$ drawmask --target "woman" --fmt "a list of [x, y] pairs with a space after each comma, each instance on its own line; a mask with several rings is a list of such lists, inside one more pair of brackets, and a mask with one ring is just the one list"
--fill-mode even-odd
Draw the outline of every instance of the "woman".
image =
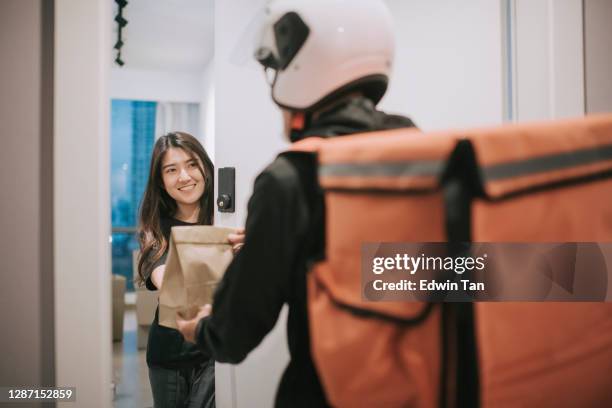
[[[198, 225], [213, 225], [214, 167], [204, 149], [197, 139], [186, 133], [174, 132], [158, 138], [152, 153], [149, 178], [140, 211], [139, 236], [141, 255], [138, 265], [139, 277], [149, 290], [161, 289], [165, 269], [165, 260], [168, 250], [170, 231], [173, 226]], [[149, 333], [147, 351], [147, 362], [155, 408], [178, 407], [215, 407], [214, 361], [200, 349], [193, 344], [185, 341], [179, 331], [158, 325], [158, 308]]]

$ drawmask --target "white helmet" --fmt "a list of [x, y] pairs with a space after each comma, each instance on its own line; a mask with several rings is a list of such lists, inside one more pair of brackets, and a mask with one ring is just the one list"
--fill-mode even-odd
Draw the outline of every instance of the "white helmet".
[[261, 39], [256, 49], [255, 57], [265, 68], [276, 71], [272, 86], [272, 98], [280, 106], [295, 111], [309, 111], [345, 93], [358, 89], [377, 103], [385, 93], [392, 65], [394, 53], [394, 39], [392, 18], [383, 0], [271, 0], [266, 7]]

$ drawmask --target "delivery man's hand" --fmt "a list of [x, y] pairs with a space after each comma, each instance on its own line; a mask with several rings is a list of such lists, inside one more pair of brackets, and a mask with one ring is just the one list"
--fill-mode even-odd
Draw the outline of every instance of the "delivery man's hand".
[[191, 319], [187, 319], [178, 312], [176, 316], [176, 321], [178, 329], [185, 339], [186, 340], [192, 343], [196, 343], [196, 338], [195, 340], [196, 333], [195, 333], [197, 325], [201, 319], [210, 315], [213, 307], [209, 304], [200, 307], [196, 316]]
[[234, 233], [228, 235], [228, 240], [232, 246], [233, 253], [236, 254], [244, 244], [245, 235], [245, 231], [244, 228], [240, 228]]

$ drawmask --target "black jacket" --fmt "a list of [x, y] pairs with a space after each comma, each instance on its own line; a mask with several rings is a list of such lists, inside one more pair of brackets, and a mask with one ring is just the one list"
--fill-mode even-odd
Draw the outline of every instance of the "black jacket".
[[[199, 321], [196, 335], [198, 344], [210, 352], [217, 362], [240, 363], [274, 327], [283, 304], [288, 304], [289, 312], [287, 333], [291, 360], [283, 375], [276, 397], [276, 407], [315, 407], [328, 406], [311, 358], [306, 303], [306, 280], [307, 264], [322, 248], [323, 218], [316, 215], [323, 204], [321, 195], [317, 193], [316, 162], [312, 154], [294, 155], [290, 161], [286, 155], [281, 154], [257, 177], [249, 203], [244, 246], [230, 265], [215, 294], [212, 315]], [[377, 111], [368, 99], [356, 97], [337, 105], [318, 117], [297, 138], [312, 136], [333, 137], [354, 133], [414, 126], [410, 119]]]

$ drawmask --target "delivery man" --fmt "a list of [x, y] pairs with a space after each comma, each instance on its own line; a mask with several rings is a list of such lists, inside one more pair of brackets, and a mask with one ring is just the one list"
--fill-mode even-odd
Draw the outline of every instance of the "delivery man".
[[[249, 203], [244, 244], [227, 270], [215, 294], [213, 305], [202, 308], [197, 318], [190, 320], [178, 319], [179, 328], [185, 338], [207, 349], [217, 361], [235, 364], [241, 362], [273, 328], [284, 304], [289, 305], [288, 342], [291, 360], [283, 375], [276, 397], [276, 407], [312, 407], [327, 406], [326, 399], [311, 358], [306, 303], [306, 277], [308, 261], [321, 254], [323, 247], [323, 201], [317, 193], [316, 162], [311, 155], [304, 154], [300, 160], [289, 160], [282, 154], [257, 177]], [[274, 77], [271, 87], [272, 98], [283, 112], [286, 135], [294, 142], [313, 136], [329, 138], [364, 132], [414, 126], [409, 118], [382, 113], [375, 108], [387, 89], [394, 53], [394, 38], [391, 16], [382, 0], [272, 0], [267, 6], [261, 41], [254, 55], [265, 69], [273, 71]], [[236, 236], [232, 244], [241, 245], [240, 238]]]

